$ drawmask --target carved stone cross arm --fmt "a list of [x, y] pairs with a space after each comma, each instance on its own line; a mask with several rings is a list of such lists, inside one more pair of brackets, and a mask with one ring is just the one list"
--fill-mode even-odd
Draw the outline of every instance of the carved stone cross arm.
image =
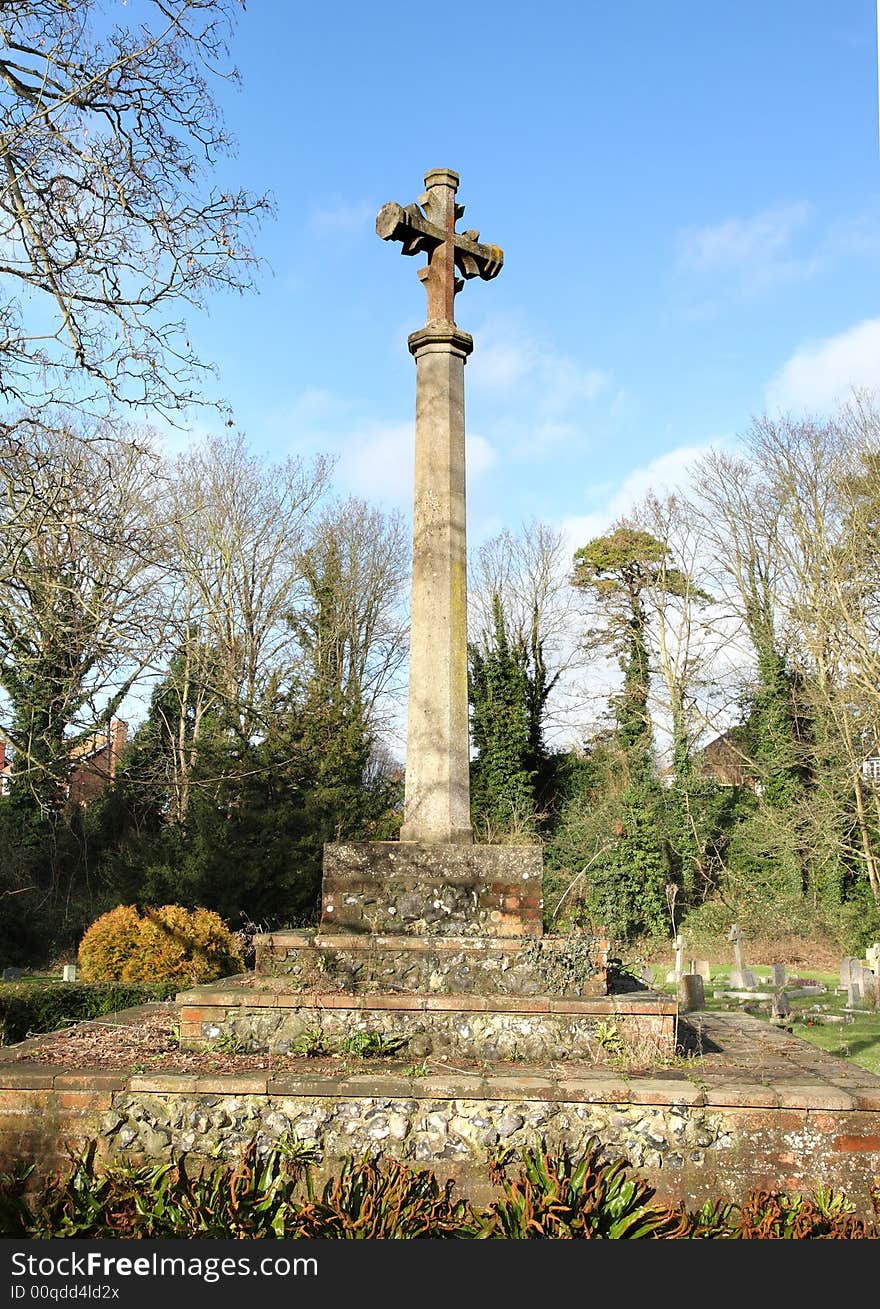
[[464, 214], [464, 206], [455, 201], [459, 175], [447, 169], [435, 169], [425, 175], [426, 192], [414, 203], [404, 207], [393, 201], [382, 207], [376, 221], [376, 230], [381, 239], [400, 241], [404, 255], [427, 253], [429, 263], [418, 272], [428, 295], [428, 321], [454, 322], [454, 296], [461, 289], [464, 280], [478, 277], [487, 281], [497, 276], [503, 264], [503, 252], [499, 247], [479, 242], [479, 230], [470, 229], [462, 233], [455, 232], [455, 223]]

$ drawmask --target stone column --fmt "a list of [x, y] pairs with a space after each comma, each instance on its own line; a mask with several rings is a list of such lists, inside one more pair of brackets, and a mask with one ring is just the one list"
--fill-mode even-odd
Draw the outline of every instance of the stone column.
[[473, 843], [470, 813], [467, 669], [464, 364], [473, 347], [472, 337], [449, 322], [435, 320], [409, 336], [408, 343], [417, 367], [412, 599], [404, 820], [400, 840], [436, 843]]

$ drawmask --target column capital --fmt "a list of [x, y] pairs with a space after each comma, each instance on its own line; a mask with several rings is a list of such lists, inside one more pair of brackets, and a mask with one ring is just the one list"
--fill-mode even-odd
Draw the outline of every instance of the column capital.
[[408, 348], [416, 359], [424, 351], [441, 351], [458, 355], [466, 359], [473, 350], [473, 337], [459, 328], [453, 322], [435, 321], [427, 324], [422, 328], [410, 334], [408, 338]]
[[436, 168], [428, 171], [424, 176], [425, 186], [429, 188], [435, 185], [445, 185], [451, 187], [453, 191], [457, 191], [460, 180], [459, 174], [453, 170], [446, 168]]

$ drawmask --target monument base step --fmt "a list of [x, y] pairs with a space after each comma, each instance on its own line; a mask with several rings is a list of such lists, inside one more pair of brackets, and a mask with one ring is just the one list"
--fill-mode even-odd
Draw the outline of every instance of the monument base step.
[[326, 932], [319, 930], [294, 930], [262, 934], [255, 938], [257, 975], [287, 978], [292, 985], [356, 992], [427, 993], [529, 996], [545, 994], [571, 998], [607, 994], [607, 941], [588, 937], [500, 937], [442, 936], [411, 937]]
[[288, 1053], [307, 1044], [339, 1048], [342, 1042], [358, 1033], [401, 1041], [403, 1057], [446, 1056], [481, 1062], [520, 1060], [551, 1062], [569, 1059], [602, 1062], [614, 1045], [650, 1046], [653, 1057], [671, 1057], [674, 1051], [677, 1001], [649, 992], [583, 998], [488, 996], [456, 994], [358, 995], [347, 992], [306, 993], [284, 990], [285, 980], [244, 976], [197, 987], [176, 996], [181, 1008], [180, 1046], [184, 1049], [224, 1049], [242, 1053]]

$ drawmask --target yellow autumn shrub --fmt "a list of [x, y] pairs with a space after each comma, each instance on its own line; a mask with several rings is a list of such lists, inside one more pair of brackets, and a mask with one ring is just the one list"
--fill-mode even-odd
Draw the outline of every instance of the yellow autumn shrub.
[[123, 969], [136, 950], [141, 922], [139, 914], [133, 906], [121, 905], [97, 919], [87, 930], [79, 947], [78, 958], [81, 978], [88, 981], [117, 981], [121, 979]]
[[166, 905], [159, 908], [146, 908], [140, 913], [132, 906], [121, 906], [95, 921], [84, 935], [78, 954], [83, 980], [136, 982], [177, 981], [184, 985], [206, 982], [245, 970], [234, 936], [215, 912], [200, 908], [191, 911], [177, 905]]

